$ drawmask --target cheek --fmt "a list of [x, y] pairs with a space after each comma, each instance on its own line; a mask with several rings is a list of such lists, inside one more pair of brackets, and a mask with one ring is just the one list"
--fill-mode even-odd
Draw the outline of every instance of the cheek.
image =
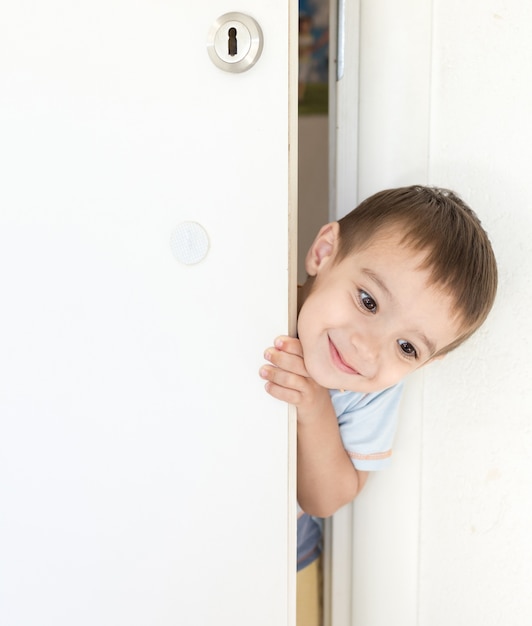
[[305, 304], [300, 311], [297, 322], [298, 337], [303, 342], [314, 333], [316, 332], [317, 325], [316, 320], [319, 318], [314, 313], [311, 306]]
[[407, 376], [424, 365], [424, 363], [419, 364], [406, 361], [392, 352], [391, 351], [381, 363], [380, 376], [381, 379], [380, 384], [385, 383], [386, 387], [393, 385], [404, 379]]
[[322, 335], [318, 327], [314, 322], [313, 315], [302, 316], [298, 319], [297, 330], [302, 349], [305, 366], [311, 377], [313, 377], [323, 358], [322, 351], [322, 343], [321, 339]]
[[316, 345], [317, 333], [304, 319], [298, 321], [297, 332], [301, 345], [305, 362], [312, 357]]

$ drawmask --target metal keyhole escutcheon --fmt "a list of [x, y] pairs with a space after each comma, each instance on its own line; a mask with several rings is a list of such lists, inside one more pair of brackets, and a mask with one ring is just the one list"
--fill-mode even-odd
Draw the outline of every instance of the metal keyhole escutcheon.
[[217, 67], [225, 71], [236, 73], [244, 72], [252, 67], [258, 60], [263, 50], [263, 36], [261, 28], [253, 18], [243, 13], [233, 12], [224, 14], [213, 23], [209, 31], [207, 41], [207, 50], [210, 58]]

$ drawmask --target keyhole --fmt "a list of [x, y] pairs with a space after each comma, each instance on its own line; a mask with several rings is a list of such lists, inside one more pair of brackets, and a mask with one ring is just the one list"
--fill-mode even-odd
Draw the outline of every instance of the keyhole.
[[237, 56], [237, 30], [235, 27], [231, 27], [228, 31], [228, 54], [231, 56]]

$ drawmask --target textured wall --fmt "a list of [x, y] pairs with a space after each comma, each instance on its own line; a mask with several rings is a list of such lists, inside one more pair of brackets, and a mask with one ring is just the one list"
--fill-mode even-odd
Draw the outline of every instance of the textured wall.
[[532, 42], [528, 25], [532, 23], [532, 4], [526, 0], [490, 1], [440, 0], [434, 3], [430, 168], [430, 179], [459, 189], [481, 217], [491, 237], [500, 267], [500, 290], [494, 312], [481, 332], [460, 350], [426, 370], [424, 390], [420, 584], [420, 624], [435, 626], [446, 624], [529, 624], [532, 613], [532, 597], [529, 591], [532, 574], [532, 504], [530, 494], [532, 479], [532, 406], [530, 399], [532, 371], [531, 347], [532, 261], [532, 201], [530, 192], [532, 163]]
[[[493, 242], [500, 269], [500, 289], [495, 307], [486, 325], [460, 349], [416, 374], [408, 383], [391, 471], [373, 475], [354, 505], [351, 538], [337, 537], [344, 510], [333, 520], [335, 554], [351, 554], [351, 563], [332, 571], [351, 578], [351, 601], [336, 600], [355, 626], [470, 626], [474, 624], [526, 626], [532, 622], [532, 596], [529, 590], [532, 577], [532, 404], [529, 399], [532, 375], [531, 341], [532, 335], [532, 197], [530, 192], [532, 164], [532, 4], [527, 0], [405, 0], [360, 0], [360, 61], [359, 94], [349, 102], [358, 102], [359, 125], [358, 175], [359, 198], [385, 187], [422, 182], [455, 188], [478, 212]], [[345, 626], [347, 620], [333, 621], [334, 626]]]

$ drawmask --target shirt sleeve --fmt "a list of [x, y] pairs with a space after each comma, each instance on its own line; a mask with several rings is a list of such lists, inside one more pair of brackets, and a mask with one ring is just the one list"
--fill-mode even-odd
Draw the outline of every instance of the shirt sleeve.
[[397, 424], [399, 406], [404, 384], [400, 383], [381, 392], [367, 394], [359, 401], [351, 405], [347, 405], [343, 411], [337, 414], [340, 431], [344, 447], [349, 455], [356, 469], [364, 471], [373, 471], [383, 469], [391, 464], [392, 446]]

